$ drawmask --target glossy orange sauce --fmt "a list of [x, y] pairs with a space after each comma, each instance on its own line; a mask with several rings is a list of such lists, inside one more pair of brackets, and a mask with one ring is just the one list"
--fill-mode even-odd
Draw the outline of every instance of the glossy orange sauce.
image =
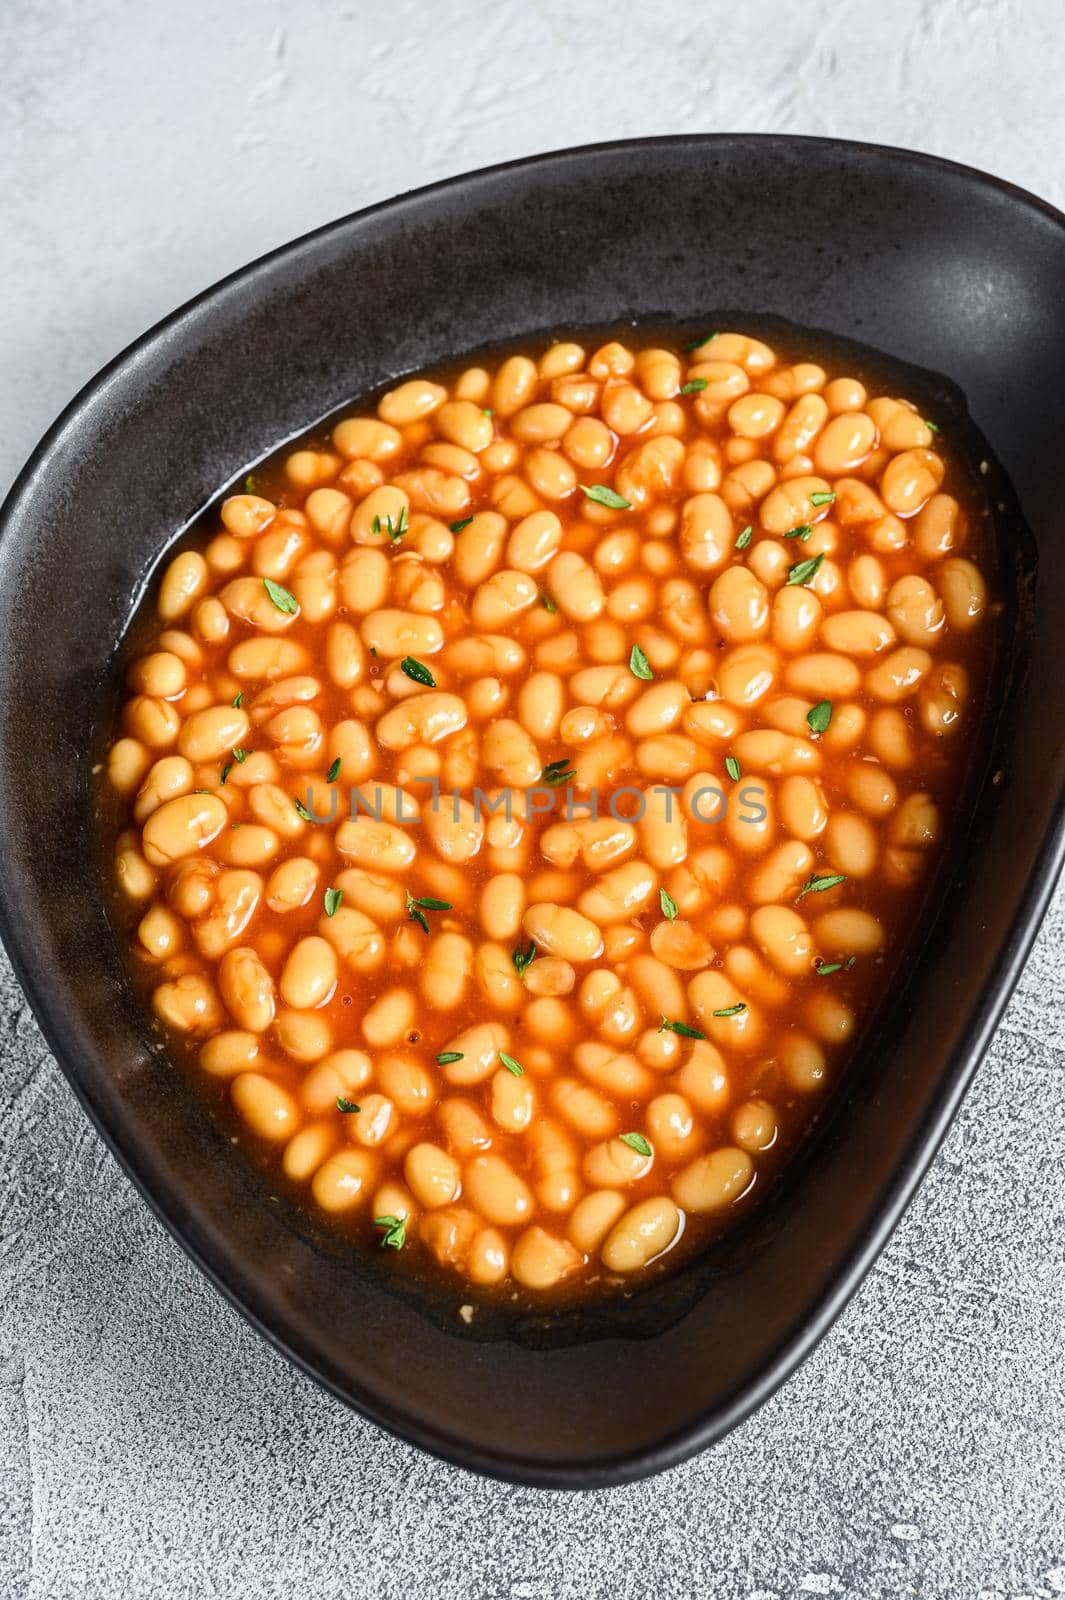
[[629, 1283], [688, 1252], [752, 1201], [839, 1076], [902, 948], [949, 822], [986, 683], [992, 632], [979, 498], [932, 418], [805, 353], [793, 362], [743, 332], [721, 332], [698, 346], [558, 342], [485, 366], [409, 381], [268, 464], [170, 562], [153, 594], [106, 767], [115, 818], [115, 896], [136, 975], [169, 1039], [272, 1177], [318, 1216], [397, 1261], [432, 1264], [457, 1284], [548, 1298], [587, 1284]]

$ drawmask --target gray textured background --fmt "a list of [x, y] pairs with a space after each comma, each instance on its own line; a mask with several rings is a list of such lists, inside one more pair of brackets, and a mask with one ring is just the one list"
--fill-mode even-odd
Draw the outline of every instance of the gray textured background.
[[[7, 969], [0, 970], [0, 1215], [0, 1594], [41, 1600], [186, 1596], [507, 1600], [829, 1596], [1055, 1597], [1065, 1593], [1063, 1333], [1065, 1209], [1065, 897], [1060, 896], [953, 1135], [879, 1266], [813, 1359], [758, 1416], [714, 1452], [654, 1482], [592, 1496], [550, 1496], [475, 1480], [391, 1441], [342, 1410], [261, 1343], [203, 1282], [133, 1194], [74, 1103]], [[60, 407], [103, 361], [175, 304], [266, 249], [337, 215], [434, 178], [541, 149], [623, 135], [720, 128], [809, 131], [917, 146], [986, 167], [1065, 205], [1065, 50], [1060, 0], [804, 0], [491, 1], [328, 5], [325, 0], [5, 1], [0, 8], [0, 371], [0, 487]]]

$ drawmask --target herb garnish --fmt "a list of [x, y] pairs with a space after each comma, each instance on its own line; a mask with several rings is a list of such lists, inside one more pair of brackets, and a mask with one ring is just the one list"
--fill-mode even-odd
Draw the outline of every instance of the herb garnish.
[[660, 890], [660, 904], [663, 915], [671, 922], [675, 920], [678, 915], [679, 909], [676, 902], [663, 886]]
[[235, 747], [232, 751], [233, 757], [237, 764], [242, 764], [246, 761], [248, 752], [243, 747]]
[[638, 678], [645, 681], [653, 681], [654, 673], [646, 655], [639, 645], [633, 644], [629, 659], [629, 668], [631, 673]]
[[786, 585], [805, 585], [817, 574], [825, 558], [825, 551], [793, 566], [789, 570]]
[[452, 903], [432, 897], [413, 897], [408, 889], [405, 896], [408, 920], [417, 922], [427, 935], [431, 932], [425, 911], [445, 911], [453, 909]]
[[[407, 518], [407, 507], [402, 506], [395, 525], [390, 515], [386, 515], [384, 526], [391, 544], [399, 542], [409, 530], [409, 524]], [[382, 531], [382, 525], [380, 515], [375, 515], [372, 521], [372, 530], [376, 535], [380, 535]]]
[[406, 1219], [397, 1218], [391, 1214], [374, 1218], [374, 1226], [385, 1230], [380, 1242], [382, 1248], [387, 1247], [398, 1250], [402, 1248], [405, 1242], [406, 1234]]
[[325, 891], [324, 898], [324, 904], [326, 916], [332, 918], [338, 909], [343, 898], [343, 890], [332, 887]]
[[821, 893], [845, 881], [847, 874], [814, 874], [802, 887], [794, 903], [798, 904], [808, 893]]
[[739, 782], [741, 775], [741, 767], [738, 759], [733, 756], [728, 756], [725, 760], [725, 769], [730, 779], [735, 782]]
[[821, 734], [825, 732], [830, 724], [833, 712], [832, 701], [824, 700], [815, 705], [806, 715], [806, 720], [813, 734]]
[[243, 691], [238, 691], [231, 703], [234, 708], [240, 708], [243, 703]]
[[813, 530], [812, 525], [808, 524], [799, 524], [783, 534], [782, 537], [786, 539], [798, 538], [801, 542], [805, 542], [811, 537]]
[[741, 532], [738, 536], [735, 543], [735, 547], [738, 551], [745, 549], [750, 545], [753, 534], [753, 527], [749, 523]]
[[844, 962], [838, 962], [826, 964], [820, 963], [815, 966], [815, 973], [819, 976], [831, 975], [841, 970], [849, 971], [855, 964], [857, 957], [853, 954]]
[[680, 395], [685, 395], [700, 392], [708, 387], [708, 380], [704, 378], [696, 378], [687, 381], [678, 391]]
[[452, 533], [458, 533], [470, 525], [474, 519], [472, 515], [471, 516], [452, 522], [449, 526]]
[[500, 1061], [509, 1073], [516, 1077], [521, 1077], [524, 1073], [524, 1069], [520, 1063], [512, 1056], [505, 1051], [499, 1050], [498, 1053]]
[[293, 595], [285, 588], [269, 578], [263, 578], [263, 585], [274, 606], [280, 611], [286, 614], [295, 615], [299, 609], [298, 603]]
[[836, 493], [832, 491], [819, 491], [811, 494], [809, 498], [812, 506], [819, 507], [833, 503], [837, 497]]
[[339, 755], [331, 764], [327, 772], [326, 777], [327, 784], [335, 782], [341, 769], [342, 758]]
[[516, 948], [511, 955], [512, 963], [519, 977], [522, 977], [536, 956], [536, 949], [535, 942], [531, 940], [527, 950]]
[[651, 1157], [653, 1152], [651, 1145], [645, 1137], [638, 1133], [630, 1132], [619, 1135], [620, 1141], [643, 1157]]
[[436, 1060], [438, 1064], [445, 1065], [464, 1059], [464, 1055], [462, 1052], [450, 1051], [436, 1055]]
[[729, 1007], [723, 1008], [713, 1011], [712, 1015], [717, 1018], [730, 1018], [744, 1013], [747, 1009], [746, 1003], [741, 1002]]
[[681, 1022], [663, 1017], [657, 1030], [660, 1033], [664, 1031], [670, 1031], [684, 1037], [695, 1039], [706, 1039], [704, 1033]]
[[546, 784], [553, 787], [557, 787], [567, 783], [576, 776], [576, 772], [569, 758], [561, 758], [544, 767], [541, 774], [541, 780]]
[[358, 1104], [339, 1095], [336, 1100], [337, 1109], [343, 1113], [347, 1114], [359, 1112], [361, 1108]]
[[429, 669], [415, 657], [407, 656], [400, 661], [400, 666], [403, 673], [416, 683], [429, 688], [436, 688], [436, 681]]
[[558, 610], [558, 606], [548, 593], [543, 592], [540, 597], [541, 603], [545, 610], [551, 614], [556, 614]]
[[581, 484], [581, 488], [586, 497], [593, 502], [610, 509], [619, 510], [631, 509], [631, 503], [610, 487], [603, 485], [594, 485], [588, 486]]
[[698, 349], [718, 336], [716, 331], [704, 336], [700, 336], [686, 343], [682, 348], [686, 351], [690, 351]]
[[294, 803], [297, 813], [304, 821], [311, 822], [314, 820], [310, 813], [298, 797], [294, 797]]
[[233, 762], [223, 764], [221, 771], [221, 776], [220, 781], [221, 785], [225, 785], [229, 773], [232, 769]]

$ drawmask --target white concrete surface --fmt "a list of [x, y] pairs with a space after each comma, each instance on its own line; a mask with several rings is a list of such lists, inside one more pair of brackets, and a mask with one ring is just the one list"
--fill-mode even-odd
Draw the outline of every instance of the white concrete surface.
[[[1060, 894], [1007, 1018], [944, 1152], [882, 1261], [818, 1354], [773, 1402], [720, 1448], [661, 1480], [592, 1497], [549, 1496], [476, 1481], [397, 1444], [347, 1414], [268, 1350], [210, 1290], [139, 1202], [78, 1111], [5, 966], [0, 977], [0, 1596], [38, 1600], [271, 1599], [687, 1600], [691, 1597], [1040, 1597], [1065, 1595], [1065, 1397], [1063, 1391], [1065, 1187], [1065, 899]], [[1065, 48], [1060, 0], [742, 0], [592, 0], [393, 0], [389, 5], [316, 1], [6, 0], [0, 11], [0, 371], [0, 487], [59, 408], [107, 357], [176, 304], [242, 262], [314, 225], [400, 190], [513, 155], [622, 135], [730, 127], [828, 133], [916, 146], [978, 164], [1065, 204]]]

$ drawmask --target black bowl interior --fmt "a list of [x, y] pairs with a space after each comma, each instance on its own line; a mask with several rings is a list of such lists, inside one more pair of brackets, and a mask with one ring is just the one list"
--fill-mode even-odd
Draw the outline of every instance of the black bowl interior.
[[[185, 1248], [255, 1324], [338, 1395], [408, 1439], [473, 1468], [536, 1484], [589, 1485], [621, 1481], [669, 1465], [717, 1438], [771, 1391], [828, 1325], [883, 1242], [941, 1138], [1019, 971], [1060, 865], [1065, 788], [1065, 571], [1056, 522], [1065, 484], [1065, 227], [1059, 215], [1019, 191], [943, 162], [872, 147], [778, 137], [723, 136], [642, 142], [545, 157], [426, 190], [338, 223], [237, 274], [149, 334], [94, 381], [53, 428], [16, 485], [2, 515], [0, 590], [10, 645], [0, 661], [0, 908], [6, 945], [51, 1045], [99, 1129]], [[849, 337], [953, 380], [1009, 477], [1035, 541], [1030, 546], [1006, 481], [995, 477], [1007, 594], [1006, 650], [963, 812], [907, 977], [802, 1153], [748, 1222], [684, 1276], [560, 1330], [549, 1316], [511, 1326], [430, 1313], [278, 1203], [161, 1055], [123, 968], [100, 892], [92, 813], [93, 732], [110, 703], [115, 643], [161, 550], [221, 486], [324, 413], [404, 372], [528, 333], [630, 319], [689, 322], [732, 307], [736, 320], [766, 313]]]

